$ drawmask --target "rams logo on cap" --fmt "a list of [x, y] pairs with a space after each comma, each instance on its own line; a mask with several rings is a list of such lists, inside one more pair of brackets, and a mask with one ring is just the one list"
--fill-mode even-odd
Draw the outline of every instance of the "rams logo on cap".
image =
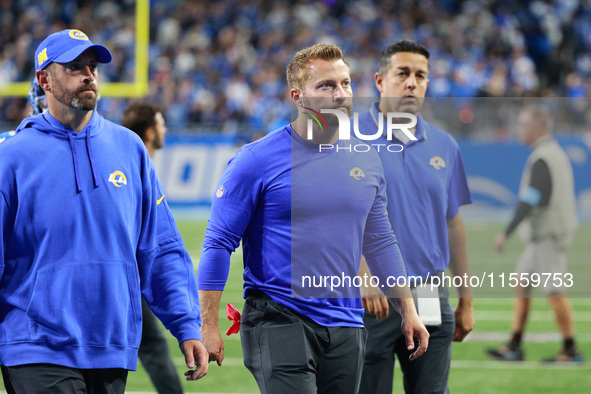
[[116, 187], [122, 187], [122, 185], [127, 185], [127, 180], [125, 175], [120, 171], [114, 171], [114, 172], [110, 174], [108, 181], [109, 182], [113, 183]]
[[429, 164], [438, 170], [446, 167], [446, 165], [444, 161], [441, 157], [437, 156], [436, 156], [432, 158], [431, 157]]
[[75, 29], [74, 29], [69, 32], [69, 36], [72, 38], [79, 40], [89, 40], [89, 39], [86, 35], [86, 34], [79, 30]]
[[46, 52], [47, 50], [47, 48], [44, 48], [38, 55], [38, 63], [40, 67], [45, 61], [47, 61], [48, 57]]

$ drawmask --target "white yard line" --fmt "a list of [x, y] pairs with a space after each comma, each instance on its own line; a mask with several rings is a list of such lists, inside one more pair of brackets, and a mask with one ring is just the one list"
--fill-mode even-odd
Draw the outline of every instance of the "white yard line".
[[[479, 310], [476, 306], [475, 313], [476, 321], [504, 321], [511, 322], [513, 315], [513, 311], [503, 311]], [[533, 311], [529, 313], [528, 321], [545, 322], [554, 321], [554, 314], [550, 311]], [[573, 318], [575, 322], [591, 322], [591, 312], [574, 312]]]
[[539, 361], [530, 361], [512, 362], [498, 361], [490, 360], [492, 361], [474, 360], [452, 360], [451, 365], [451, 369], [492, 369], [501, 370], [508, 369], [512, 370], [516, 369], [529, 370], [556, 370], [560, 369], [577, 370], [591, 370], [591, 366], [590, 363], [576, 364], [572, 363], [552, 364], [545, 364]]
[[[556, 364], [545, 364], [539, 361], [508, 362], [489, 360], [452, 360], [451, 365], [451, 369], [535, 369], [543, 369], [547, 370], [564, 369], [591, 370], [591, 363], [576, 364], [572, 363]], [[242, 359], [238, 358], [225, 358], [222, 366], [227, 366], [236, 367], [234, 366], [244, 367]], [[176, 365], [184, 365], [184, 360], [181, 358], [175, 358], [174, 360]]]
[[[478, 298], [474, 299], [475, 307], [477, 310], [479, 305], [485, 305], [506, 306], [504, 305], [513, 306], [513, 297], [505, 297], [503, 298]], [[570, 298], [570, 301], [573, 306], [591, 306], [591, 298]], [[545, 297], [534, 297], [533, 302], [538, 302], [538, 298], [542, 302], [547, 302]], [[452, 302], [456, 303], [458, 299], [452, 299]]]
[[[238, 367], [236, 366], [244, 367], [243, 360], [242, 358], [234, 357], [225, 357], [222, 364], [223, 367]], [[185, 361], [183, 357], [173, 357], [173, 361], [176, 366], [183, 366], [185, 365]], [[217, 366], [217, 364], [213, 363], [209, 365], [212, 366], [214, 365]]]
[[[465, 341], [478, 342], [483, 342], [506, 341], [510, 338], [510, 331], [508, 326], [507, 331], [488, 331], [490, 332], [473, 331], [466, 337]], [[562, 336], [557, 332], [526, 332], [524, 335], [524, 341], [527, 343], [532, 342], [536, 343], [553, 342], [562, 342]], [[577, 333], [576, 336], [577, 341], [586, 342], [591, 341], [591, 333]]]

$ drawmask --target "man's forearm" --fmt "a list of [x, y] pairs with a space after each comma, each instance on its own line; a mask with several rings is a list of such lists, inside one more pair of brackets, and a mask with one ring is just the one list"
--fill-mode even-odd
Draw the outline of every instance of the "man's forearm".
[[[466, 234], [464, 223], [459, 213], [453, 218], [448, 220], [447, 224], [450, 250], [450, 260], [449, 269], [452, 275], [462, 277], [469, 274]], [[467, 302], [461, 299], [472, 299], [472, 291], [468, 280], [459, 287], [457, 289], [460, 302]]]
[[416, 307], [412, 295], [410, 288], [407, 286], [395, 286], [387, 290], [386, 294], [389, 300], [402, 317], [404, 318], [409, 316], [409, 314], [416, 315], [417, 313]]
[[[395, 285], [390, 288], [384, 287], [379, 288], [385, 295], [403, 318], [413, 315], [417, 315], [417, 311], [414, 302], [412, 294], [408, 285], [402, 286]], [[394, 262], [400, 265], [401, 269], [399, 275], [406, 277], [406, 272], [402, 258], [398, 246], [395, 244], [394, 253]], [[366, 260], [365, 256], [362, 256], [359, 272], [359, 276], [368, 275], [373, 275]], [[382, 271], [381, 274], [376, 275], [380, 279], [380, 283], [387, 283], [387, 280]], [[374, 267], [379, 268], [376, 264], [378, 259], [374, 260]]]
[[411, 315], [416, 315], [417, 313], [413, 298], [389, 298], [389, 300], [393, 305], [403, 319], [408, 317]]
[[201, 306], [202, 325], [212, 327], [218, 327], [219, 319], [219, 306], [221, 299], [222, 291], [214, 290], [199, 290], [199, 295]]
[[365, 257], [362, 254], [361, 259], [358, 274], [358, 276], [362, 277], [365, 275], [371, 276], [371, 273], [367, 264]]

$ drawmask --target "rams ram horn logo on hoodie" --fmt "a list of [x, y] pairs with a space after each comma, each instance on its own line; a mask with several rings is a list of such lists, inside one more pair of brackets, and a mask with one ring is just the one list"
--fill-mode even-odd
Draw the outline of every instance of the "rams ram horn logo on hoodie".
[[122, 185], [127, 185], [127, 180], [125, 175], [120, 171], [114, 171], [114, 172], [110, 174], [108, 181], [109, 182], [113, 183], [116, 187], [122, 187]]

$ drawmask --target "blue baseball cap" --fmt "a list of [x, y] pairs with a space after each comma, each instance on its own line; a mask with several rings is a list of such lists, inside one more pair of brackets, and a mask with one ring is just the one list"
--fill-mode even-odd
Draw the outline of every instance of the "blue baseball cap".
[[35, 53], [35, 65], [36, 71], [44, 69], [48, 65], [53, 62], [60, 63], [67, 63], [74, 60], [89, 48], [93, 48], [96, 54], [98, 62], [103, 63], [108, 63], [112, 61], [112, 56], [109, 50], [104, 46], [92, 43], [86, 34], [79, 30], [75, 29], [67, 29], [50, 35], [39, 45]]

